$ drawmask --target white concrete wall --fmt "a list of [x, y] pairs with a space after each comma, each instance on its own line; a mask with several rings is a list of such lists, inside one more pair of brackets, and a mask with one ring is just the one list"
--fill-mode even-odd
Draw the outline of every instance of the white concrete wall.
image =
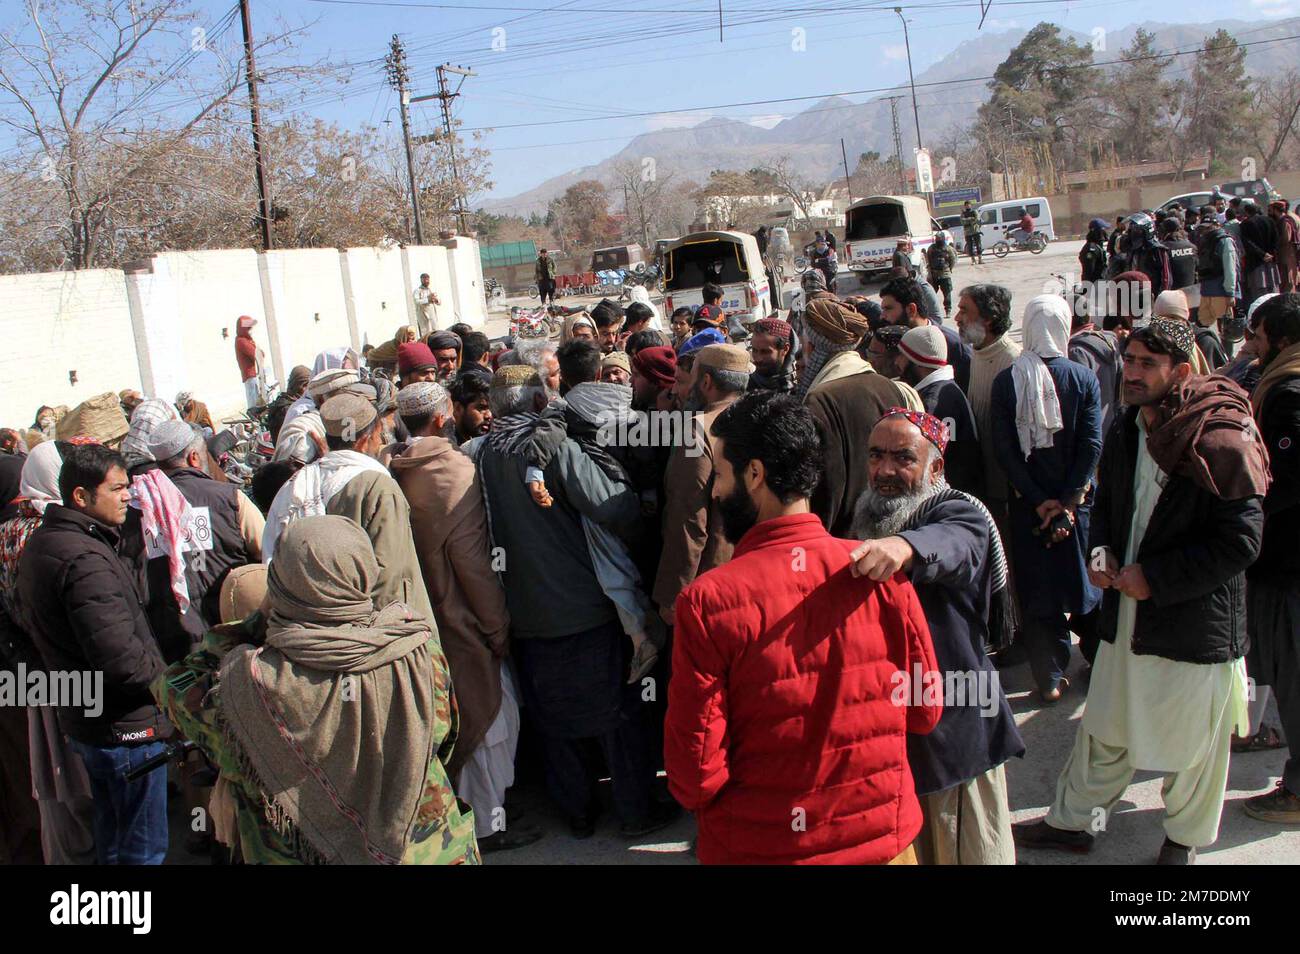
[[398, 328], [412, 323], [407, 303], [411, 290], [406, 288], [401, 248], [383, 249], [363, 247], [343, 250], [340, 254], [349, 292], [347, 301], [355, 327], [356, 336], [353, 345], [359, 351], [364, 344], [378, 345], [392, 338]]
[[353, 346], [347, 315], [339, 253], [337, 249], [297, 249], [270, 252], [264, 255], [263, 281], [269, 291], [274, 328], [285, 373], [295, 365], [311, 366], [315, 357], [321, 350]]
[[477, 329], [485, 328], [487, 316], [481, 260], [478, 243], [472, 239], [459, 236], [446, 241], [446, 252], [454, 290], [457, 321], [462, 321]]
[[[11, 356], [0, 363], [0, 426], [27, 427], [41, 404], [75, 404], [104, 391], [138, 388], [147, 395], [173, 399], [179, 390], [191, 390], [219, 419], [243, 411], [244, 397], [234, 351], [237, 317], [247, 314], [258, 320], [252, 336], [265, 354], [265, 377], [282, 383], [294, 364], [310, 364], [320, 350], [387, 341], [400, 324], [415, 324], [411, 295], [421, 272], [427, 272], [440, 299], [439, 326], [445, 328], [460, 319], [480, 329], [487, 323], [477, 245], [472, 239], [455, 238], [453, 250], [439, 246], [381, 249], [302, 249], [261, 254], [249, 249], [158, 254], [130, 271], [96, 270], [0, 276], [0, 335], [10, 344]], [[77, 371], [78, 384], [68, 384], [70, 370]]]
[[[0, 426], [30, 427], [39, 405], [75, 405], [98, 394], [142, 385], [135, 338], [123, 273], [114, 269], [0, 276], [0, 340], [7, 342], [7, 354], [0, 362]], [[69, 371], [77, 372], [77, 384], [70, 384]]]
[[[215, 419], [241, 410], [245, 401], [235, 351], [237, 320], [243, 314], [258, 320], [252, 334], [259, 347], [270, 356], [270, 337], [258, 267], [258, 253], [249, 250], [161, 253], [150, 260], [151, 270], [129, 273], [126, 281], [139, 301], [132, 301], [138, 337], [143, 331], [142, 364], [148, 371], [145, 393], [172, 400], [180, 390], [187, 390], [207, 404]], [[281, 380], [270, 365], [266, 370], [267, 379]]]

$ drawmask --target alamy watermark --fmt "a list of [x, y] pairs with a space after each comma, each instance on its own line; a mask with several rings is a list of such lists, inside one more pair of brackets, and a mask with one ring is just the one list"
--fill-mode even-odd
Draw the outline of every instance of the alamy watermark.
[[892, 689], [890, 699], [895, 706], [934, 706], [942, 703], [944, 708], [976, 707], [984, 718], [991, 718], [999, 712], [1002, 695], [998, 672], [994, 670], [941, 671], [924, 669], [920, 663], [915, 663], [910, 674], [900, 669], [891, 675]]
[[25, 663], [19, 662], [15, 671], [0, 671], [0, 706], [82, 708], [85, 718], [96, 718], [103, 713], [103, 671], [46, 671], [37, 669], [29, 670]]
[[636, 411], [621, 417], [609, 411], [598, 415], [597, 443], [603, 447], [683, 447], [686, 457], [700, 457], [704, 451], [704, 438], [694, 411]]

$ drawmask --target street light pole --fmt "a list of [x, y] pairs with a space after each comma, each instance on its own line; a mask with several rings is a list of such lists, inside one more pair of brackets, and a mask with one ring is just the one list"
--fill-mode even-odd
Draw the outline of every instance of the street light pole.
[[910, 47], [910, 41], [907, 23], [901, 7], [895, 7], [894, 11], [903, 23], [909, 75], [909, 80], [916, 132], [917, 142], [917, 150], [923, 147], [916, 96]]

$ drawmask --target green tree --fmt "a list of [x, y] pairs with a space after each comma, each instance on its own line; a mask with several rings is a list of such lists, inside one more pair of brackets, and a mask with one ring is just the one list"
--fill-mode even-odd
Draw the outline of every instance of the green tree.
[[1190, 76], [1175, 84], [1175, 162], [1184, 162], [1196, 156], [1209, 154], [1212, 171], [1217, 163], [1221, 171], [1220, 153], [1225, 145], [1239, 141], [1251, 101], [1251, 91], [1246, 79], [1245, 62], [1246, 52], [1229, 33], [1221, 29], [1207, 39], [1195, 58]]
[[1007, 159], [1012, 166], [1053, 160], [1058, 168], [1064, 166], [1095, 127], [1098, 119], [1095, 98], [1097, 82], [1091, 47], [1062, 36], [1058, 26], [1042, 22], [1032, 29], [999, 66], [988, 86], [993, 93], [989, 101], [979, 108], [979, 120], [1001, 129], [1009, 145]]
[[1154, 35], [1139, 27], [1130, 45], [1119, 54], [1121, 63], [1107, 78], [1101, 103], [1107, 118], [1107, 126], [1117, 154], [1127, 161], [1138, 161], [1152, 157], [1167, 131], [1174, 87], [1165, 77], [1165, 72], [1173, 60], [1173, 56], [1160, 56], [1154, 44]]

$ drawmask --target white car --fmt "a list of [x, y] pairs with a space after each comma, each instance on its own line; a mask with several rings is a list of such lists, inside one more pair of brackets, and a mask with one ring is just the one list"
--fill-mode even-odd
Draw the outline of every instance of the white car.
[[1205, 205], [1212, 204], [1215, 192], [1211, 191], [1201, 191], [1178, 195], [1166, 200], [1159, 208], [1167, 211], [1176, 206], [1180, 206], [1185, 210], [1198, 210]]

